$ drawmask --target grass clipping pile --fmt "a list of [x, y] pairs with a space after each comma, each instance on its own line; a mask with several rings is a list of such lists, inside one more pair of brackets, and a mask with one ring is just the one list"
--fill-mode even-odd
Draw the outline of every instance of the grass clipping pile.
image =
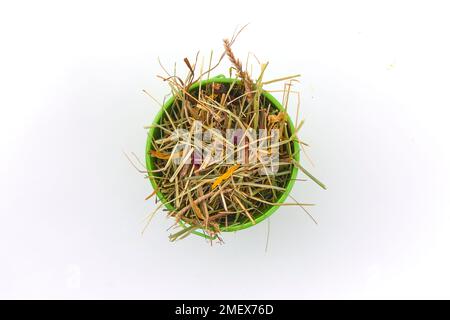
[[[171, 241], [182, 239], [193, 233], [202, 233], [206, 238], [222, 240], [220, 232], [236, 225], [247, 223], [255, 224], [255, 220], [272, 206], [295, 205], [306, 211], [303, 204], [291, 197], [293, 203], [277, 203], [291, 178], [292, 169], [296, 167], [321, 186], [326, 188], [295, 160], [293, 141], [298, 141], [302, 150], [307, 144], [297, 139], [297, 133], [304, 121], [298, 122], [298, 102], [295, 129], [291, 130], [287, 124], [287, 113], [272, 106], [263, 93], [263, 85], [285, 80], [282, 102], [286, 109], [289, 99], [289, 94], [296, 93], [290, 88], [299, 74], [263, 82], [263, 75], [268, 63], [259, 64], [261, 70], [254, 81], [247, 70], [248, 60], [244, 69], [240, 60], [236, 58], [231, 48], [236, 37], [223, 41], [224, 51], [216, 64], [212, 66], [212, 52], [208, 69], [196, 75], [198, 56], [193, 64], [186, 57], [184, 61], [188, 69], [188, 76], [184, 81], [175, 74], [168, 74], [161, 78], [169, 84], [174, 98], [172, 106], [165, 111], [159, 123], [153, 125], [155, 131], [149, 152], [153, 162], [154, 169], [146, 173], [156, 182], [156, 189], [147, 199], [159, 192], [163, 200], [149, 216], [147, 226], [154, 214], [166, 204], [173, 209], [165, 209], [175, 220], [173, 227], [181, 228], [168, 236]], [[189, 142], [195, 133], [196, 123], [201, 123], [202, 130], [214, 129], [218, 134], [212, 138], [224, 145], [231, 143], [225, 139], [227, 129], [241, 129], [245, 132], [258, 132], [260, 128], [269, 131], [279, 128], [278, 143], [277, 173], [261, 174], [261, 170], [268, 166], [266, 158], [270, 158], [270, 145], [266, 151], [269, 157], [264, 157], [261, 150], [251, 155], [248, 146], [266, 141], [269, 145], [270, 136], [260, 137], [244, 134], [238, 141], [234, 138], [232, 155], [236, 160], [238, 152], [244, 159], [240, 163], [227, 161], [226, 157], [215, 157], [214, 150], [202, 158], [201, 162], [196, 163], [195, 155], [207, 149], [206, 142], [196, 145]], [[212, 82], [202, 86], [197, 86], [200, 81], [210, 78], [210, 74], [226, 57], [231, 64], [229, 77], [237, 79], [231, 83], [220, 83]], [[190, 137], [181, 141], [173, 138], [173, 133], [178, 129], [184, 129]]]

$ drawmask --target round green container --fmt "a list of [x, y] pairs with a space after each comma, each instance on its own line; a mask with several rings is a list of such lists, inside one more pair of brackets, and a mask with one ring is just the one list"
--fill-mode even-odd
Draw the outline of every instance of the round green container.
[[[266, 219], [274, 213], [280, 206], [269, 206], [261, 215], [255, 218], [255, 224], [250, 221], [243, 223], [239, 223], [225, 227], [221, 227], [221, 232], [227, 232], [236, 231], [248, 228]], [[151, 142], [155, 135], [159, 134], [159, 130], [152, 125], [148, 132], [146, 147], [146, 166], [148, 171], [150, 172], [155, 169], [152, 156], [150, 156]], [[193, 84], [190, 90], [195, 90], [201, 85], [202, 87], [212, 83], [231, 84], [240, 82], [238, 79], [226, 78], [222, 75], [219, 76]], [[297, 167], [293, 166], [290, 180], [283, 193], [278, 200], [277, 203], [283, 203], [293, 187], [298, 171]], [[159, 124], [164, 114], [164, 109], [169, 111], [174, 101], [173, 95], [163, 106], [154, 119], [153, 124]], [[284, 109], [280, 102], [273, 97], [270, 93], [263, 91], [262, 95], [275, 107], [280, 111], [284, 111]], [[165, 204], [166, 208], [172, 211], [175, 209], [165, 198], [161, 192], [157, 191], [156, 194], [161, 202]], [[294, 140], [293, 142], [294, 148], [293, 156], [296, 161], [299, 161], [299, 153], [300, 149], [298, 141]], [[295, 127], [289, 115], [287, 121], [290, 132], [295, 132]], [[155, 179], [149, 174], [149, 179], [154, 189], [156, 190], [157, 186]], [[203, 233], [195, 230], [193, 233], [202, 237], [211, 238]], [[187, 225], [181, 222], [182, 227]]]

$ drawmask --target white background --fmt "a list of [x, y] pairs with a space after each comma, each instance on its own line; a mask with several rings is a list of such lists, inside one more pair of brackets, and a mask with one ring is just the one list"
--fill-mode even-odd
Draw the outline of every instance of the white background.
[[[449, 130], [450, 24], [445, 2], [429, 1], [353, 1], [275, 1], [17, 1], [0, 4], [0, 298], [371, 298], [449, 298], [450, 275]], [[144, 159], [146, 132], [142, 126], [150, 124], [159, 107], [140, 91], [145, 88], [161, 101], [169, 90], [155, 75], [162, 74], [157, 57], [169, 68], [176, 62], [181, 70], [183, 57], [193, 58], [198, 49], [207, 57], [212, 48], [218, 55], [223, 37], [230, 37], [237, 26], [251, 22], [234, 47], [235, 53], [244, 60], [250, 50], [263, 61], [270, 60], [267, 79], [301, 72], [302, 116], [306, 121], [301, 137], [311, 145], [310, 153], [315, 166], [304, 164], [330, 188], [325, 192], [311, 182], [298, 182], [293, 191], [298, 200], [317, 204], [311, 211], [320, 224], [316, 227], [299, 208], [281, 208], [272, 218], [268, 249], [265, 253], [267, 222], [237, 233], [224, 234], [226, 244], [210, 246], [196, 236], [177, 243], [169, 243], [166, 230], [172, 223], [160, 212], [142, 237], [143, 218], [156, 206], [143, 200], [152, 191], [148, 182], [131, 167], [121, 151], [134, 152]]]

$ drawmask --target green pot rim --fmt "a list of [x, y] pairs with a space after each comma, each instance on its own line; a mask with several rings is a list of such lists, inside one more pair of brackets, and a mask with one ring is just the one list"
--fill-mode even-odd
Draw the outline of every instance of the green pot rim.
[[[153, 157], [150, 156], [150, 152], [152, 139], [155, 133], [155, 129], [154, 125], [159, 123], [164, 113], [164, 110], [169, 110], [174, 102], [174, 98], [173, 96], [165, 102], [161, 109], [155, 117], [153, 123], [148, 132], [146, 147], [146, 166], [148, 171], [151, 172], [154, 168]], [[280, 206], [269, 206], [264, 213], [257, 217], [254, 224], [250, 221], [243, 223], [239, 223], [226, 227], [220, 227], [221, 232], [229, 232], [242, 230], [253, 226], [270, 217]], [[207, 85], [211, 83], [220, 83], [224, 84], [239, 83], [239, 79], [227, 78], [221, 75], [195, 83], [191, 86], [190, 90], [194, 90], [201, 86]], [[284, 202], [293, 188], [298, 172], [298, 168], [293, 165], [290, 180], [285, 190], [281, 196], [276, 202], [280, 204]], [[263, 91], [262, 95], [276, 108], [281, 111], [285, 111], [281, 103], [267, 91]], [[165, 198], [161, 192], [157, 190], [156, 194], [160, 200], [165, 205], [167, 209], [171, 210], [175, 209]], [[299, 161], [300, 146], [297, 140], [293, 140], [294, 150], [293, 156], [296, 161]], [[289, 115], [287, 121], [289, 126], [290, 132], [295, 132], [295, 127]], [[149, 174], [149, 179], [154, 190], [158, 189], [155, 179]], [[202, 232], [194, 231], [193, 233], [209, 239], [210, 237]], [[182, 222], [182, 226], [186, 226], [186, 224]]]

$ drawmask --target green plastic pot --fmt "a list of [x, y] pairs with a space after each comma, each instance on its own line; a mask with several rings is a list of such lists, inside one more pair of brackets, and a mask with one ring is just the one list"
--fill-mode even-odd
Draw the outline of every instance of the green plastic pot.
[[[266, 219], [274, 213], [280, 206], [269, 206], [261, 215], [255, 218], [255, 224], [250, 221], [243, 223], [239, 223], [220, 228], [221, 232], [228, 232], [237, 231], [251, 227]], [[148, 132], [146, 147], [146, 166], [148, 171], [150, 172], [155, 169], [153, 158], [150, 154], [151, 146], [151, 142], [154, 136], [159, 134], [159, 129], [152, 126], [151, 127]], [[204, 86], [213, 83], [227, 84], [240, 83], [239, 79], [227, 78], [222, 75], [221, 75], [193, 84], [190, 89], [191, 91], [196, 89], [200, 86]], [[294, 185], [298, 171], [297, 167], [293, 166], [291, 176], [288, 184], [284, 192], [276, 202], [280, 204], [285, 201]], [[165, 114], [164, 109], [169, 111], [172, 106], [174, 101], [173, 95], [163, 106], [154, 119], [153, 124], [159, 124], [164, 114]], [[265, 91], [261, 94], [275, 107], [280, 111], [284, 111], [282, 104], [269, 93]], [[176, 209], [169, 203], [167, 201], [161, 192], [157, 191], [156, 194], [160, 201], [165, 205], [167, 209], [172, 211]], [[294, 139], [293, 143], [294, 149], [293, 155], [295, 160], [299, 162], [299, 153], [300, 149], [298, 141]], [[295, 127], [289, 115], [287, 121], [290, 132], [295, 132]], [[149, 179], [154, 190], [157, 190], [157, 185], [155, 179], [149, 174]], [[204, 233], [199, 231], [195, 231], [191, 233], [210, 239], [212, 239]], [[186, 223], [180, 222], [180, 226], [187, 227]]]

